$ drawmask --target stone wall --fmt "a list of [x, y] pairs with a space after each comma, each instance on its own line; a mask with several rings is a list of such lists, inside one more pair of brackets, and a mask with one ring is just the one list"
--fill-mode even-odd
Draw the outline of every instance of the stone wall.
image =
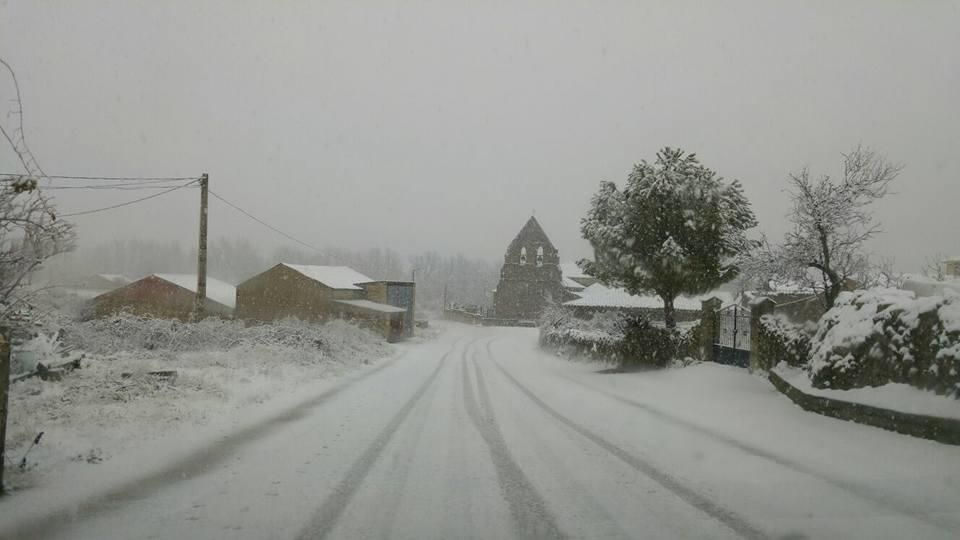
[[803, 409], [823, 415], [859, 423], [947, 444], [960, 445], [960, 419], [945, 418], [906, 413], [804, 393], [781, 378], [772, 370], [769, 374], [769, 379], [776, 388]]

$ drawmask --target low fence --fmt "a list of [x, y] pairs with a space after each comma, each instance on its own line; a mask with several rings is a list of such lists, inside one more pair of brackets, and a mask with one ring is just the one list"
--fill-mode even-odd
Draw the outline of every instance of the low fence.
[[852, 421], [904, 434], [953, 445], [960, 445], [960, 419], [937, 417], [900, 412], [867, 405], [807, 394], [787, 382], [775, 372], [771, 371], [768, 376], [772, 384], [782, 393], [795, 403], [805, 410], [834, 418]]

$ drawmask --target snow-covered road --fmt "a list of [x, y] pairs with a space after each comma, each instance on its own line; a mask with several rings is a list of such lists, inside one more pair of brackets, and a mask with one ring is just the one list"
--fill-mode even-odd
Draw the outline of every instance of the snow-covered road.
[[401, 354], [358, 375], [329, 384], [322, 392], [224, 436], [214, 443], [130, 476], [63, 508], [19, 508], [15, 500], [0, 502], [0, 538], [248, 538], [252, 539], [345, 538], [960, 538], [960, 449], [803, 412], [773, 390], [767, 382], [735, 368], [708, 365], [646, 373], [610, 374], [593, 365], [566, 362], [536, 349], [536, 330], [448, 326], [436, 341], [400, 346]]

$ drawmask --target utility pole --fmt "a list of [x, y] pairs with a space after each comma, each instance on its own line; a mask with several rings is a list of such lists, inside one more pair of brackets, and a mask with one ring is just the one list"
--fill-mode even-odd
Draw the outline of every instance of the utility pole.
[[203, 173], [200, 179], [201, 194], [200, 209], [200, 217], [198, 251], [197, 276], [197, 287], [193, 314], [194, 320], [198, 321], [202, 319], [205, 305], [206, 295], [207, 253], [208, 204], [208, 188], [209, 178], [207, 173]]

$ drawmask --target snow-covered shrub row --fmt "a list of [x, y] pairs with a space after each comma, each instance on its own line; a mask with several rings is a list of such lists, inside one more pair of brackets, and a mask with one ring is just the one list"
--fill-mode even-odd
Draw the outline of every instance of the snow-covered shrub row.
[[626, 329], [623, 344], [621, 365], [628, 366], [638, 366], [649, 365], [663, 367], [675, 361], [681, 361], [686, 364], [700, 356], [699, 347], [700, 326], [699, 322], [692, 325], [669, 329], [645, 319], [632, 319]]
[[776, 359], [776, 362], [784, 361], [789, 365], [796, 367], [802, 367], [808, 365], [810, 354], [811, 340], [817, 329], [816, 323], [809, 321], [803, 324], [793, 323], [785, 314], [766, 314], [760, 318], [759, 332], [757, 341], [760, 351], [755, 351], [760, 357]]
[[617, 348], [624, 336], [623, 329], [626, 321], [621, 314], [614, 312], [605, 313], [601, 312], [596, 313], [589, 319], [581, 319], [576, 317], [569, 311], [557, 306], [549, 306], [540, 319], [540, 345], [555, 350], [559, 355], [582, 356], [602, 360], [615, 361]]
[[329, 355], [369, 352], [374, 357], [383, 353], [381, 339], [372, 339], [369, 332], [339, 320], [320, 325], [291, 319], [264, 324], [246, 326], [243, 322], [209, 318], [198, 323], [186, 323], [175, 320], [149, 318], [126, 314], [119, 314], [109, 318], [91, 320], [73, 324], [64, 328], [62, 334], [63, 344], [95, 354], [104, 355], [134, 351], [152, 351], [158, 353], [178, 353], [192, 351], [232, 350], [238, 348], [267, 347], [287, 350], [298, 363], [314, 363]]
[[894, 289], [872, 289], [864, 291], [842, 293], [833, 308], [822, 317], [817, 334], [812, 338], [810, 370], [812, 384], [818, 388], [846, 389], [882, 385], [890, 382], [903, 383], [944, 394], [960, 397], [960, 295], [949, 290], [946, 295], [916, 298], [913, 292]]
[[540, 323], [540, 345], [561, 355], [587, 358], [600, 361], [613, 362], [623, 367], [646, 365], [663, 366], [675, 359], [682, 359], [697, 355], [695, 351], [698, 345], [698, 325], [681, 329], [669, 330], [658, 326], [642, 316], [625, 314], [615, 311], [594, 313], [589, 319], [576, 318], [571, 312], [558, 308], [546, 309]]

